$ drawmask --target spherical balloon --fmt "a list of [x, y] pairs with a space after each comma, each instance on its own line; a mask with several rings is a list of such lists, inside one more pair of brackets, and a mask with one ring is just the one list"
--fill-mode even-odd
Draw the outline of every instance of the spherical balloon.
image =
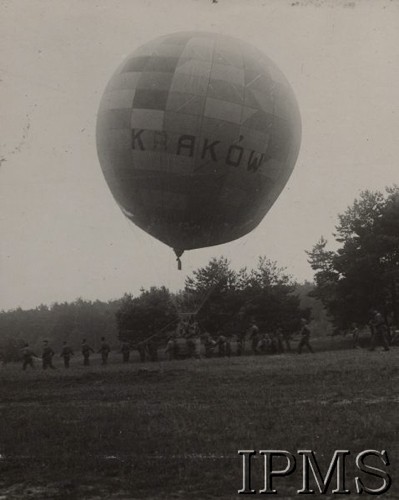
[[125, 215], [135, 224], [159, 240], [174, 248], [178, 255], [187, 250], [229, 242], [248, 233], [258, 225], [279, 195], [293, 170], [299, 150], [301, 134], [300, 114], [294, 94], [285, 77], [272, 61], [256, 48], [233, 38], [213, 33], [184, 32], [164, 36], [146, 44], [127, 57], [108, 83], [101, 101], [97, 123], [97, 150], [103, 173], [113, 195]]

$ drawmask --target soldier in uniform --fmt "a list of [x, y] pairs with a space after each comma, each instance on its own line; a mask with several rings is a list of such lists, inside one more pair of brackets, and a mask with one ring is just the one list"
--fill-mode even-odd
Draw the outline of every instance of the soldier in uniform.
[[81, 350], [83, 357], [83, 362], [84, 366], [89, 366], [90, 364], [90, 354], [93, 353], [94, 353], [94, 351], [88, 344], [85, 338], [82, 342]]
[[385, 351], [390, 351], [388, 340], [387, 330], [387, 326], [383, 317], [381, 313], [376, 310], [372, 310], [372, 318], [371, 322], [373, 334], [371, 340], [370, 351], [374, 351], [376, 346], [379, 344], [382, 345]]
[[211, 334], [207, 334], [205, 337], [204, 341], [205, 353], [205, 357], [210, 358], [213, 356], [214, 350], [216, 346], [216, 343], [210, 335]]
[[310, 352], [312, 353], [314, 352], [311, 346], [309, 341], [311, 332], [306, 319], [302, 318], [301, 322], [302, 326], [300, 333], [301, 337], [301, 339], [298, 346], [298, 353], [301, 354], [303, 347], [307, 347]]
[[60, 356], [61, 357], [63, 358], [64, 362], [64, 366], [65, 368], [69, 368], [70, 359], [74, 354], [71, 348], [67, 343], [68, 342], [64, 341], [63, 344], [62, 350]]
[[259, 339], [257, 343], [256, 350], [256, 354], [265, 354], [267, 351], [269, 346], [268, 342], [269, 342], [268, 336], [265, 334], [263, 334]]
[[127, 341], [123, 341], [121, 344], [121, 350], [123, 357], [123, 363], [127, 363], [129, 362], [130, 354], [130, 345]]
[[173, 338], [171, 337], [169, 337], [166, 345], [165, 352], [167, 354], [169, 362], [170, 361], [172, 361], [174, 359], [175, 343]]
[[173, 358], [177, 360], [180, 356], [180, 350], [178, 340], [175, 338], [173, 342]]
[[25, 343], [24, 347], [21, 350], [23, 361], [22, 369], [25, 371], [28, 365], [29, 366], [34, 369], [33, 362], [33, 357], [37, 357], [35, 353], [31, 350], [28, 343]]
[[359, 339], [360, 333], [358, 325], [355, 323], [353, 323], [352, 326], [351, 330], [353, 343], [353, 348], [357, 349], [360, 347], [359, 344]]
[[291, 338], [291, 334], [288, 330], [284, 329], [285, 330], [282, 330], [283, 341], [285, 345], [285, 348], [287, 352], [291, 352], [291, 346], [290, 342]]
[[52, 348], [48, 345], [48, 341], [46, 340], [45, 339], [42, 355], [42, 366], [44, 370], [48, 368], [55, 369], [55, 368], [52, 363], [52, 359], [55, 353], [54, 352]]
[[220, 333], [218, 337], [216, 342], [218, 347], [218, 356], [220, 357], [224, 357], [226, 353], [226, 337], [220, 332], [218, 333]]
[[147, 343], [148, 352], [150, 361], [154, 362], [158, 361], [158, 344], [156, 340], [154, 339], [150, 339]]
[[137, 344], [137, 349], [139, 353], [141, 363], [146, 361], [147, 354], [146, 343], [143, 341], [142, 341]]
[[102, 361], [102, 365], [106, 365], [108, 360], [108, 358], [110, 351], [111, 350], [109, 345], [106, 341], [104, 337], [101, 337], [101, 346], [99, 352], [101, 355]]
[[230, 358], [231, 356], [232, 351], [231, 346], [231, 339], [229, 335], [227, 338], [226, 336], [225, 349], [226, 356]]
[[239, 336], [238, 338], [237, 336], [236, 350], [236, 354], [237, 356], [241, 356], [243, 352], [243, 340], [241, 336]]
[[191, 337], [190, 337], [186, 339], [187, 351], [188, 358], [194, 358], [196, 353], [196, 349], [195, 340]]
[[278, 353], [284, 353], [283, 338], [283, 332], [281, 327], [278, 327], [276, 331], [275, 330], [276, 348]]
[[276, 354], [277, 352], [277, 340], [275, 335], [271, 333], [268, 333], [266, 337], [266, 340], [267, 352], [271, 354]]
[[258, 353], [257, 349], [259, 341], [259, 329], [255, 322], [256, 321], [252, 321], [248, 331], [249, 337], [251, 341], [251, 348], [253, 353], [256, 354]]

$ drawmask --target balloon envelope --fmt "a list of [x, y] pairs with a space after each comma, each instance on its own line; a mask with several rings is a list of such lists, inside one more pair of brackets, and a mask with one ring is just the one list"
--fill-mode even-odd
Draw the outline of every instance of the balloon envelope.
[[180, 253], [185, 250], [225, 243], [245, 235], [258, 225], [279, 195], [293, 170], [299, 150], [301, 135], [300, 114], [294, 94], [285, 77], [272, 61], [256, 48], [233, 38], [213, 33], [186, 32], [164, 36], [146, 44], [128, 56], [109, 81], [101, 101], [97, 122], [97, 150], [103, 173], [113, 195], [125, 215], [135, 224]]

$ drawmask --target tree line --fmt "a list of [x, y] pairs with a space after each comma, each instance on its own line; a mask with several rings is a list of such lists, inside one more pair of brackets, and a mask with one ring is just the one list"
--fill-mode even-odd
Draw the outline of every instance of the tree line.
[[287, 274], [283, 268], [279, 268], [277, 263], [260, 256], [256, 268], [249, 270], [245, 268], [236, 271], [231, 268], [230, 263], [225, 257], [211, 259], [209, 263], [186, 278], [184, 289], [174, 295], [164, 287], [143, 290], [140, 296], [125, 295], [116, 314], [118, 330], [121, 340], [134, 340], [143, 341], [164, 330], [164, 337], [176, 330], [179, 320], [186, 318], [195, 317], [201, 331], [214, 335], [244, 335], [252, 319], [256, 319], [260, 329], [270, 333], [278, 328], [291, 332], [299, 330], [301, 317], [310, 318], [310, 308], [301, 307], [301, 299], [297, 292], [298, 285], [292, 277]]
[[95, 345], [99, 345], [101, 336], [105, 335], [111, 338], [115, 339], [117, 335], [115, 316], [122, 300], [115, 300], [106, 302], [98, 301], [89, 301], [78, 299], [73, 302], [55, 303], [50, 306], [41, 305], [33, 309], [25, 310], [20, 308], [0, 312], [0, 350], [6, 360], [17, 360], [20, 356], [20, 351], [26, 342], [40, 353], [43, 340], [48, 340], [55, 346], [61, 346], [65, 340], [72, 345], [80, 345], [84, 336]]
[[101, 337], [105, 336], [115, 349], [121, 341], [128, 341], [133, 347], [144, 340], [153, 337], [162, 344], [171, 333], [176, 333], [179, 322], [194, 315], [202, 331], [212, 334], [244, 335], [250, 320], [255, 318], [260, 328], [266, 331], [272, 331], [279, 327], [287, 331], [298, 330], [301, 317], [310, 317], [310, 310], [314, 310], [315, 316], [325, 320], [324, 310], [319, 301], [307, 297], [311, 283], [300, 285], [274, 262], [260, 256], [255, 269], [234, 271], [228, 259], [221, 257], [212, 259], [209, 263], [186, 278], [184, 290], [174, 293], [162, 286], [142, 289], [138, 295], [126, 294], [120, 299], [106, 302], [78, 299], [70, 303], [56, 303], [50, 306], [42, 305], [30, 310], [18, 309], [0, 312], [0, 349], [6, 359], [18, 359], [21, 347], [27, 342], [40, 353], [43, 340], [47, 340], [57, 349], [65, 341], [78, 348], [84, 337], [95, 349], [99, 346]]
[[313, 332], [330, 333], [332, 323], [337, 330], [346, 331], [354, 325], [363, 326], [368, 324], [371, 311], [377, 309], [394, 330], [399, 324], [399, 186], [392, 186], [384, 191], [365, 191], [339, 216], [334, 237], [336, 250], [329, 249], [327, 240], [322, 236], [308, 252], [309, 262], [315, 273], [314, 283], [299, 283], [275, 262], [261, 256], [253, 269], [232, 270], [229, 260], [223, 257], [211, 259], [207, 265], [198, 269], [186, 278], [183, 290], [174, 293], [162, 286], [142, 289], [138, 295], [126, 294], [120, 299], [106, 302], [78, 299], [70, 303], [55, 303], [50, 306], [42, 305], [30, 310], [18, 309], [0, 312], [0, 349], [6, 359], [16, 359], [23, 344], [27, 342], [37, 349], [45, 338], [56, 346], [65, 341], [77, 347], [85, 337], [94, 347], [98, 346], [103, 335], [114, 345], [121, 341], [128, 341], [134, 345], [150, 337], [164, 340], [175, 329], [180, 319], [194, 315], [202, 330], [212, 334], [243, 335], [250, 320], [255, 319], [261, 329], [267, 332], [280, 328], [288, 332], [297, 332], [302, 317], [312, 320]]
[[388, 326], [394, 329], [399, 327], [399, 186], [386, 187], [385, 192], [364, 190], [343, 213], [338, 215], [338, 222], [334, 236], [336, 250], [329, 249], [327, 240], [322, 236], [308, 253], [310, 265], [315, 272], [315, 288], [312, 294], [321, 300], [333, 321], [336, 328], [343, 330], [348, 329], [355, 323], [361, 326], [369, 322], [372, 310], [377, 310], [383, 315]]

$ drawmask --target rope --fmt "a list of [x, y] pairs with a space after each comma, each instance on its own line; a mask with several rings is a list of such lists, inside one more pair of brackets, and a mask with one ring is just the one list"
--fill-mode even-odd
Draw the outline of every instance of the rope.
[[166, 325], [160, 330], [156, 332], [150, 336], [133, 345], [138, 345], [139, 343], [143, 343], [148, 342], [148, 341], [162, 333], [165, 330], [173, 324], [177, 322], [178, 320], [179, 319], [174, 319]]
[[195, 314], [198, 314], [215, 289], [217, 285], [218, 284], [214, 284], [207, 292], [202, 302], [199, 307], [195, 312]]
[[184, 250], [173, 248], [175, 249], [173, 249], [177, 258], [178, 270], [180, 270], [182, 269], [182, 265], [180, 257], [181, 257], [184, 252]]

